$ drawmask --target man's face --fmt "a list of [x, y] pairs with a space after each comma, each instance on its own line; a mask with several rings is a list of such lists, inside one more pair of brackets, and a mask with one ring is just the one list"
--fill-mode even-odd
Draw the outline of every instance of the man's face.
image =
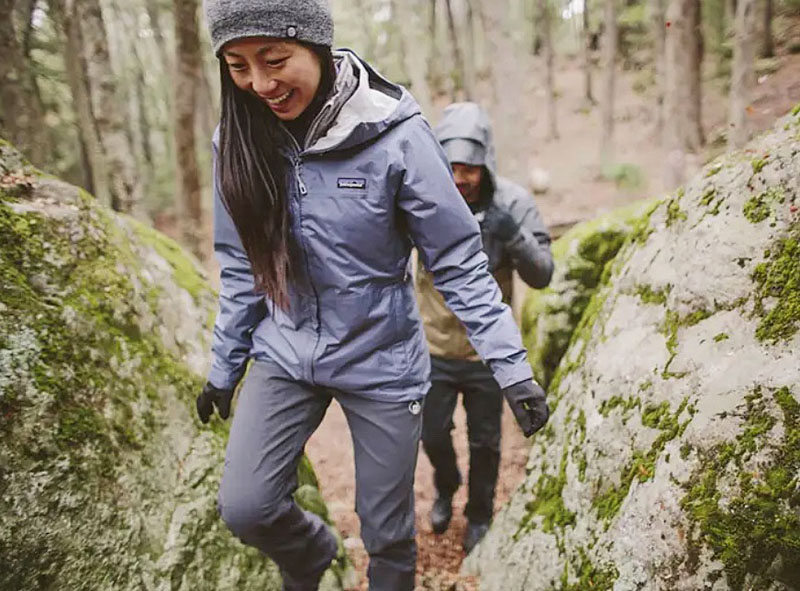
[[483, 167], [457, 163], [452, 163], [452, 169], [457, 187], [464, 199], [470, 204], [478, 202], [480, 198], [480, 190], [483, 171]]

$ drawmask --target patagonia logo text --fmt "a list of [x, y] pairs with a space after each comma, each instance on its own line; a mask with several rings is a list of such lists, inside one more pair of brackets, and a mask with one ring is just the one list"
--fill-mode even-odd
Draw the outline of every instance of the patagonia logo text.
[[366, 188], [366, 179], [362, 178], [338, 178], [338, 189], [355, 189], [362, 190]]

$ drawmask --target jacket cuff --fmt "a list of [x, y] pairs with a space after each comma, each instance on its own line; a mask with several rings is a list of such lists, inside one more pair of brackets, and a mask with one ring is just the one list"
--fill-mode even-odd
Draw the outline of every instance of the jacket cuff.
[[208, 382], [215, 387], [222, 390], [233, 390], [236, 386], [241, 378], [243, 372], [232, 372], [224, 370], [216, 366], [216, 363], [210, 370], [207, 378]]
[[492, 368], [494, 377], [501, 389], [517, 384], [524, 381], [533, 379], [532, 369], [526, 358], [519, 363], [509, 364], [504, 364]]

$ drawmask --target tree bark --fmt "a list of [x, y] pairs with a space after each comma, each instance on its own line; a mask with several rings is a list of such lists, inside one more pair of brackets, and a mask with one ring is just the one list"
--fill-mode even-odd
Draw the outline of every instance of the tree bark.
[[735, 36], [730, 93], [729, 132], [729, 147], [734, 148], [742, 147], [750, 138], [750, 131], [747, 110], [750, 104], [752, 92], [755, 85], [754, 63], [756, 52], [755, 27], [756, 23], [756, 11], [755, 0], [738, 0], [735, 22]]
[[554, 76], [554, 51], [552, 39], [552, 35], [551, 10], [549, 4], [549, 0], [538, 0], [539, 20], [541, 27], [543, 47], [545, 52], [546, 79], [545, 83], [547, 95], [548, 115], [548, 133], [547, 138], [550, 140], [558, 139], [559, 135], [558, 131], [555, 87]]
[[5, 15], [0, 20], [0, 93], [0, 132], [16, 145], [34, 164], [42, 166], [46, 163], [47, 145], [44, 123], [44, 109], [39, 98], [30, 64], [18, 40], [13, 21], [14, 0], [0, 0], [0, 12]]
[[665, 16], [665, 0], [649, 0], [650, 20], [653, 39], [653, 59], [655, 66], [655, 94], [656, 124], [655, 129], [656, 135], [660, 138], [663, 132], [664, 124], [665, 71], [665, 51], [666, 39]]
[[600, 162], [601, 168], [605, 168], [614, 162], [615, 157], [613, 144], [614, 114], [615, 70], [618, 38], [616, 0], [605, 0], [603, 41], [602, 50], [603, 54], [604, 82], [602, 102], [602, 128]]
[[589, 12], [589, 0], [583, 0], [583, 69], [584, 91], [584, 97], [587, 105], [591, 106], [596, 104], [592, 91], [592, 71], [591, 48], [590, 13]]
[[[668, 154], [677, 151], [682, 153], [695, 152], [702, 147], [704, 140], [701, 121], [701, 70], [703, 50], [699, 19], [700, 9], [699, 0], [669, 0], [666, 17], [665, 62], [665, 73], [664, 117], [666, 122], [664, 138]], [[682, 178], [682, 173], [674, 176]]]
[[[466, 82], [466, 68], [452, 8], [451, 0], [444, 0], [446, 10], [448, 29], [452, 54], [453, 65], [458, 76], [458, 83], [454, 85], [454, 91], [461, 90], [464, 94], [466, 100], [471, 100], [472, 93]], [[453, 96], [454, 101], [457, 98]]]
[[401, 47], [405, 70], [411, 83], [412, 91], [424, 114], [430, 117], [432, 113], [432, 99], [427, 77], [423, 52], [424, 44], [420, 43], [415, 34], [414, 15], [419, 7], [418, 0], [391, 0], [391, 8], [398, 22]]
[[173, 98], [175, 122], [174, 127], [181, 227], [184, 242], [201, 260], [203, 257], [203, 218], [200, 179], [196, 151], [195, 124], [195, 110], [202, 64], [197, 21], [197, 5], [195, 0], [174, 0], [175, 29], [176, 49], [174, 94]]
[[761, 57], [767, 58], [774, 57], [775, 53], [773, 33], [772, 26], [772, 22], [774, 14], [773, 0], [764, 0], [764, 8], [763, 17], [764, 15], [763, 30], [764, 36]]
[[126, 131], [108, 48], [108, 40], [99, 0], [75, 0], [74, 5], [83, 43], [83, 55], [89, 91], [89, 101], [107, 172], [111, 206], [115, 210], [127, 213], [141, 213], [137, 210], [141, 204], [139, 184], [135, 176], [129, 151], [129, 141]]

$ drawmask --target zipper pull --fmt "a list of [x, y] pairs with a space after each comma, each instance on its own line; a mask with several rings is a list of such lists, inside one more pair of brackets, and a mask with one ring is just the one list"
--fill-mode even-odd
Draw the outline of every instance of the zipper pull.
[[295, 160], [295, 172], [299, 190], [301, 195], [303, 196], [307, 195], [308, 191], [302, 179], [300, 171], [300, 160], [299, 158]]

